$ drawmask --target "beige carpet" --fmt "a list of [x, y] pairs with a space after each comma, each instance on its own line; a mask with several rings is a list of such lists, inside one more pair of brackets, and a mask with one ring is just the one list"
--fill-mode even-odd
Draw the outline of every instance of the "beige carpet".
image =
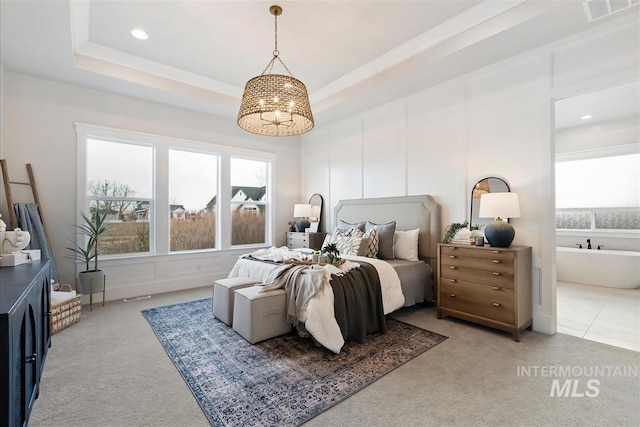
[[[304, 426], [411, 426], [524, 425], [528, 426], [587, 425], [636, 426], [640, 423], [640, 379], [637, 375], [640, 363], [640, 353], [560, 334], [549, 336], [532, 332], [523, 332], [520, 343], [513, 342], [508, 334], [449, 318], [436, 320], [434, 308], [416, 307], [402, 310], [394, 316], [406, 322], [449, 336], [446, 341], [397, 369], [351, 397], [307, 422]], [[120, 301], [108, 303], [105, 307], [95, 306], [93, 312], [84, 311], [79, 323], [53, 336], [53, 344], [46, 361], [40, 393], [30, 420], [29, 426], [207, 426], [208, 422], [194, 398], [141, 314], [141, 309], [210, 296], [211, 288], [156, 295], [148, 300], [125, 303]], [[585, 371], [601, 367], [634, 368], [636, 375], [577, 376], [576, 396], [588, 390], [586, 381], [598, 379], [596, 397], [550, 397], [554, 379], [564, 386], [565, 377], [556, 378], [543, 375], [525, 377], [517, 375], [519, 367], [552, 369], [562, 367]]]

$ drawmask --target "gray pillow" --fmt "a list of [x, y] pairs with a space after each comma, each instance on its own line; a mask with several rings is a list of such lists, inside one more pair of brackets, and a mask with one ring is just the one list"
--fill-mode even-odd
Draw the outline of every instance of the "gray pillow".
[[353, 228], [356, 228], [364, 232], [365, 230], [365, 222], [355, 223], [350, 223], [339, 219], [339, 223], [337, 227], [338, 228], [345, 231], [348, 231]]
[[385, 224], [378, 224], [367, 221], [365, 225], [365, 232], [374, 227], [377, 227], [379, 246], [377, 256], [379, 259], [388, 260], [394, 260], [394, 237], [396, 226], [396, 220]]

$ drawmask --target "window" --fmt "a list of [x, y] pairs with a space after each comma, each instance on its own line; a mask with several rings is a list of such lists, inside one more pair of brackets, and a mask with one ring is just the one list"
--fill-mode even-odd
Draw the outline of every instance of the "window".
[[267, 202], [267, 185], [266, 181], [268, 164], [266, 162], [232, 157], [231, 162], [231, 191], [232, 245], [259, 244], [264, 244], [266, 240], [265, 227], [267, 218], [266, 214]]
[[112, 227], [100, 241], [99, 251], [103, 254], [115, 254], [149, 252], [150, 248], [150, 220], [153, 216], [153, 148], [149, 146], [116, 142], [108, 140], [89, 138], [87, 142], [87, 167], [86, 198], [88, 202], [90, 218], [94, 218], [97, 212], [101, 215], [107, 214], [107, 220]]
[[101, 243], [101, 254], [124, 256], [159, 255], [199, 250], [229, 249], [233, 246], [272, 244], [271, 205], [269, 198], [269, 184], [275, 158], [273, 154], [233, 147], [80, 124], [76, 124], [78, 139], [78, 210], [92, 214], [108, 212], [108, 222], [112, 227]]
[[179, 251], [205, 249], [216, 248], [216, 209], [218, 170], [218, 155], [169, 149], [169, 193], [170, 251]]
[[588, 230], [640, 230], [640, 153], [556, 162], [556, 228], [561, 229]]

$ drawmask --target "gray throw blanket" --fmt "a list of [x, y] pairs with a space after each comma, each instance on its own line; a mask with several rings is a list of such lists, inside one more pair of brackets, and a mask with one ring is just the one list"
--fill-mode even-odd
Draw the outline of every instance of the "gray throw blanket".
[[351, 270], [346, 274], [342, 276], [333, 275], [330, 283], [333, 289], [335, 317], [340, 328], [345, 342], [353, 341], [363, 344], [366, 340], [366, 335], [372, 333], [386, 333], [387, 329], [382, 300], [382, 293], [378, 273], [372, 265], [360, 262], [360, 267]]
[[18, 221], [19, 227], [23, 230], [29, 232], [31, 239], [29, 245], [29, 249], [40, 249], [41, 253], [41, 258], [51, 259], [51, 278], [57, 281], [57, 273], [50, 248], [45, 232], [43, 224], [39, 214], [38, 208], [36, 204], [27, 204], [15, 203], [14, 208]]

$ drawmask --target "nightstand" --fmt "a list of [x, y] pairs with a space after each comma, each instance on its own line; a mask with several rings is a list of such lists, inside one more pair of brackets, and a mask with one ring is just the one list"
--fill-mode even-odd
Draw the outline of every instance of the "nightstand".
[[512, 333], [514, 341], [519, 341], [520, 331], [532, 326], [532, 247], [513, 245], [507, 248], [501, 248], [486, 246], [481, 247], [453, 244], [438, 244], [438, 273], [437, 318], [448, 315]]
[[293, 249], [302, 248], [317, 249], [321, 249], [326, 233], [322, 232], [311, 232], [307, 233], [301, 232], [287, 232], [286, 240], [286, 244], [288, 248]]

